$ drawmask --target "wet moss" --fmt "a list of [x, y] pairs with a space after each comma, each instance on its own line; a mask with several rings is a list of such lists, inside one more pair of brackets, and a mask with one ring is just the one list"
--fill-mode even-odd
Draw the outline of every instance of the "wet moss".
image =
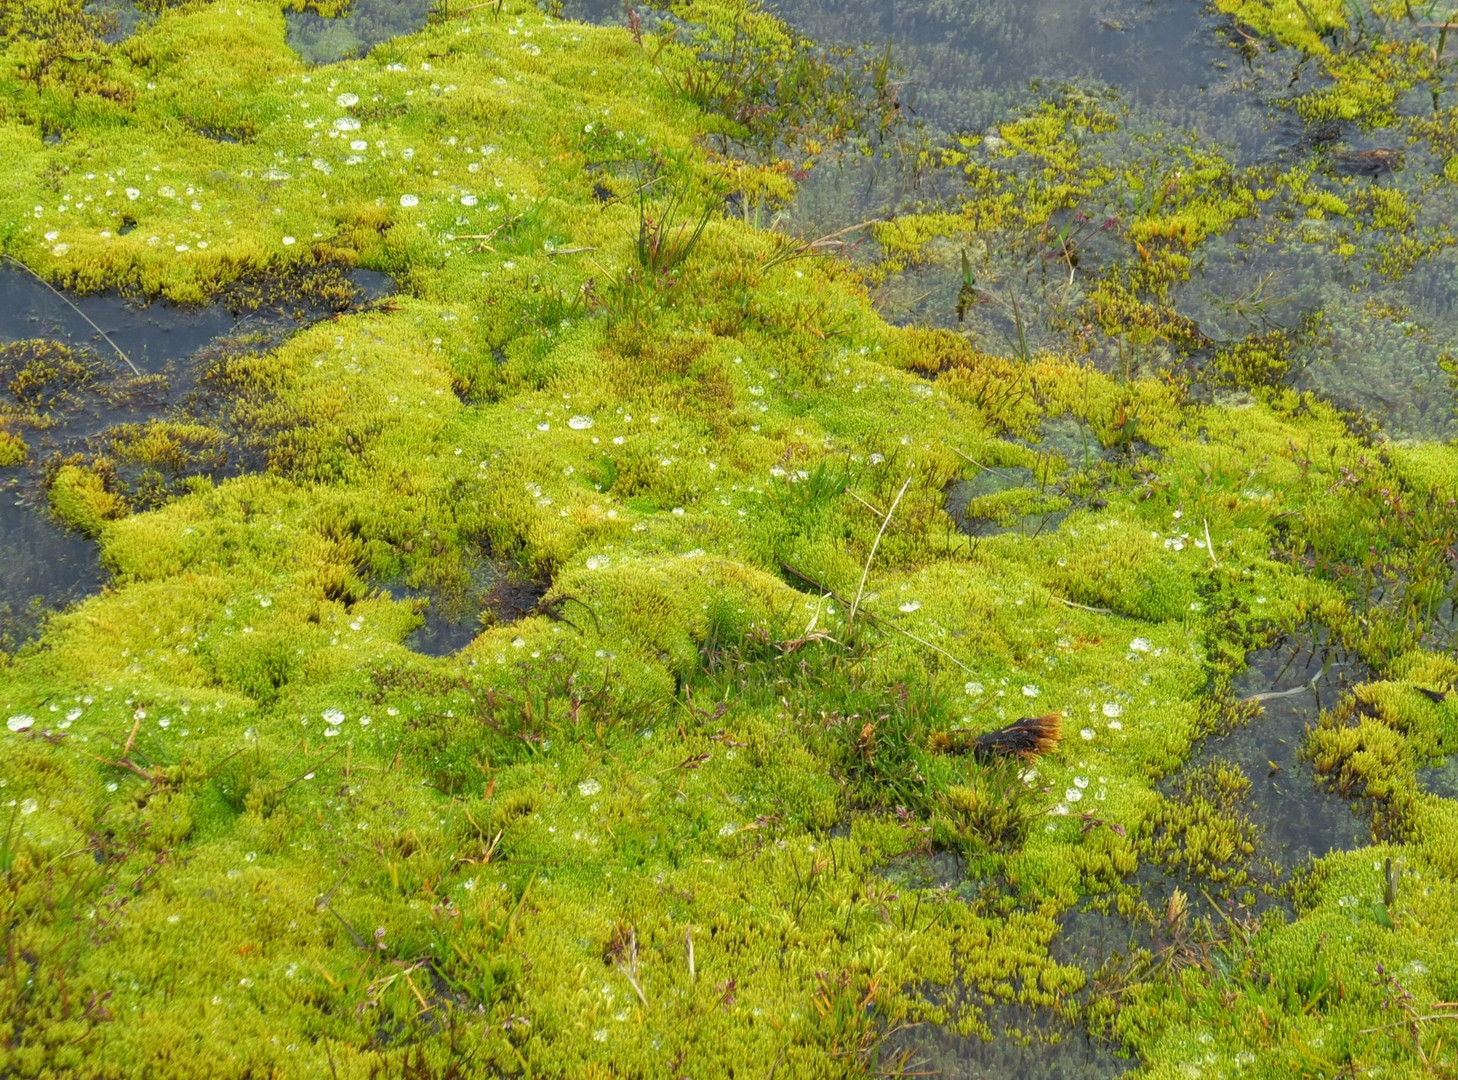
[[48, 489], [51, 510], [61, 522], [90, 536], [100, 536], [106, 522], [125, 516], [129, 508], [125, 499], [114, 490], [114, 481], [109, 485], [108, 476], [93, 469], [74, 464], [64, 464], [59, 467]]
[[9, 468], [24, 464], [28, 457], [28, 448], [23, 438], [7, 430], [0, 430], [0, 467]]
[[[693, 141], [725, 129], [683, 79], [704, 61], [656, 40], [550, 20], [520, 5], [462, 13], [348, 64], [307, 70], [289, 50], [278, 5], [233, 2], [169, 12], [108, 56], [133, 96], [75, 116], [87, 138], [45, 143], [35, 118], [61, 108], [51, 89], [7, 73], [4, 245], [60, 281], [276, 304], [301, 282], [342, 300], [342, 282], [315, 270], [351, 260], [396, 274], [407, 294], [219, 363], [214, 384], [262, 455], [258, 472], [202, 484], [187, 479], [222, 452], [216, 428], [171, 420], [125, 428], [91, 460], [60, 464], [48, 491], [57, 515], [100, 538], [114, 587], [52, 621], [41, 644], [0, 668], [6, 790], [16, 801], [3, 864], [14, 954], [36, 958], [24, 993], [0, 982], [11, 1068], [175, 1075], [476, 1069], [512, 1075], [647, 1075], [676, 1060], [686, 1072], [843, 1076], [868, 1069], [881, 1034], [907, 1020], [991, 1034], [997, 1002], [1065, 1008], [1086, 977], [1048, 955], [1060, 911], [1155, 856], [1217, 892], [1253, 882], [1237, 774], [1208, 768], [1168, 799], [1155, 788], [1211, 726], [1208, 688], [1231, 675], [1258, 633], [1320, 617], [1388, 672], [1312, 737], [1324, 774], [1394, 808], [1393, 854], [1417, 872], [1388, 929], [1366, 915], [1382, 890], [1370, 850], [1320, 860], [1293, 923], [1220, 938], [1223, 960], [1151, 967], [1091, 1010], [1159, 1076], [1206, 1052], [1288, 1071], [1307, 1054], [1418, 1069], [1416, 1050], [1361, 1035], [1388, 1020], [1372, 961], [1398, 972], [1451, 935], [1452, 816], [1440, 798], [1403, 795], [1414, 763], [1454, 743], [1449, 714], [1414, 689], [1451, 675], [1420, 651], [1453, 530], [1451, 447], [1375, 448], [1323, 401], [1278, 385], [1240, 407], [1199, 402], [1180, 382], [1104, 373], [1054, 351], [999, 358], [954, 334], [885, 326], [851, 266], [776, 258], [781, 240], [717, 215], [672, 272], [644, 265], [632, 201], [594, 198], [595, 161], [654, 156], [678, 190], [710, 189], [730, 170]], [[1033, 437], [1048, 417], [1077, 421], [1102, 448], [1098, 494], [1052, 533], [971, 541], [950, 528], [943, 493], [970, 465], [1033, 467], [1044, 457], [1003, 437]], [[1187, 173], [1138, 176], [1147, 205], [1128, 225], [1134, 269], [1103, 294], [1153, 326], [1193, 247], [1253, 206], [1219, 168], [1190, 154]], [[1107, 168], [1064, 138], [1113, 135], [1114, 105], [1073, 94], [1007, 125], [1000, 139], [1047, 171], [1024, 205], [975, 207], [1026, 238], [1110, 183]], [[533, 615], [483, 629], [459, 654], [428, 658], [404, 645], [420, 617], [373, 584], [460, 585], [482, 545], [553, 584]], [[935, 732], [992, 729], [1032, 711], [1065, 713], [1063, 746], [1010, 779], [932, 749]], [[986, 903], [884, 880], [875, 868], [936, 845], [958, 847], [1005, 890]], [[947, 223], [910, 219], [877, 235], [907, 258]], [[1422, 1006], [1452, 998], [1446, 968], [1405, 982]], [[196, 125], [252, 125], [253, 141], [222, 143], [192, 134]], [[766, 16], [754, 16], [767, 48], [789, 47]]]
[[10, 344], [0, 350], [0, 376], [16, 405], [29, 412], [45, 413], [75, 401], [79, 394], [96, 382], [103, 369], [96, 354], [71, 349], [59, 343], [45, 340], [34, 340]]

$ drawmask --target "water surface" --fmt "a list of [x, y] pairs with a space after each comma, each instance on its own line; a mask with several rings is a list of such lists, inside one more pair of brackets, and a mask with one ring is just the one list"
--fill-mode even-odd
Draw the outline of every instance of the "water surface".
[[1333, 852], [1353, 850], [1369, 843], [1369, 828], [1356, 816], [1351, 801], [1323, 789], [1302, 752], [1308, 728], [1314, 727], [1321, 712], [1333, 708], [1341, 696], [1372, 677], [1368, 667], [1323, 631], [1311, 635], [1293, 634], [1248, 655], [1246, 668], [1231, 683], [1236, 696], [1258, 702], [1262, 713], [1248, 724], [1205, 739], [1192, 756], [1187, 769], [1219, 761], [1236, 765], [1252, 783], [1244, 810], [1261, 831], [1257, 855], [1288, 871]]
[[[900, 74], [894, 91], [906, 122], [886, 135], [827, 149], [789, 204], [764, 217], [777, 228], [809, 240], [869, 220], [920, 211], [959, 212], [972, 195], [961, 166], [937, 167], [938, 147], [951, 147], [1014, 185], [1036, 178], [1045, 164], [1032, 156], [1001, 154], [1003, 126], [1047, 105], [1080, 101], [1114, 119], [1114, 130], [1074, 135], [1084, 174], [1108, 169], [1086, 197], [1027, 230], [969, 225], [930, 241], [910, 264], [891, 260], [862, 233], [848, 253], [866, 269], [883, 315], [891, 322], [958, 329], [982, 350], [1015, 357], [1049, 349], [1080, 356], [1112, 373], [1177, 375], [1218, 383], [1212, 362], [1219, 350], [1279, 332], [1289, 360], [1282, 379], [1368, 417], [1386, 435], [1404, 440], [1458, 436], [1444, 351], [1458, 336], [1458, 251], [1444, 239], [1458, 212], [1454, 186], [1442, 178], [1446, 163], [1402, 128], [1366, 130], [1347, 122], [1304, 123], [1292, 106], [1299, 96], [1328, 85], [1318, 62], [1257, 39], [1199, 0], [909, 0], [782, 0], [777, 9], [790, 24], [823, 45], [861, 48], [865, 57], [889, 54]], [[1193, 244], [1187, 281], [1145, 299], [1164, 312], [1168, 330], [1153, 339], [1100, 326], [1094, 297], [1104, 276], [1138, 269], [1139, 251], [1118, 224], [1148, 205], [1171, 176], [1196, 167], [1220, 162], [1232, 186], [1272, 190], [1286, 169], [1309, 175], [1307, 186], [1351, 204], [1349, 215], [1314, 213], [1309, 204], [1282, 192]], [[1395, 189], [1416, 215], [1408, 226], [1378, 225], [1367, 206], [1372, 188]], [[607, 0], [568, 0], [564, 15], [622, 24], [628, 5]], [[1403, 124], [1433, 113], [1430, 90], [1418, 86], [1398, 106]], [[961, 306], [963, 254], [971, 259], [977, 299]], [[1077, 260], [1048, 239], [1073, 228]], [[1418, 30], [1389, 23], [1382, 32], [1397, 40]], [[1409, 237], [1426, 238], [1420, 254], [1401, 250]]]
[[[356, 269], [346, 272], [330, 303], [283, 290], [261, 305], [256, 299], [273, 295], [266, 289], [201, 306], [138, 302], [114, 292], [62, 296], [10, 261], [0, 260], [0, 364], [8, 384], [0, 389], [0, 419], [29, 445], [28, 462], [0, 470], [0, 647], [11, 648], [36, 634], [47, 612], [59, 610], [99, 588], [106, 578], [96, 543], [58, 525], [50, 514], [44, 485], [47, 462], [104, 452], [109, 435], [120, 427], [171, 416], [227, 429], [226, 403], [202, 383], [213, 362], [230, 353], [276, 347], [289, 334], [339, 308], [362, 305], [394, 291], [387, 275]], [[67, 385], [53, 379], [55, 390], [41, 407], [15, 396], [8, 381], [33, 357], [62, 346], [81, 373]], [[263, 463], [235, 432], [204, 458], [197, 472], [217, 479]]]
[[[355, 0], [346, 14], [335, 18], [325, 18], [310, 12], [287, 11], [288, 44], [311, 64], [326, 64], [365, 55], [376, 45], [398, 36], [413, 33], [423, 27], [432, 10], [437, 6], [436, 0]], [[457, 3], [461, 8], [468, 3]]]

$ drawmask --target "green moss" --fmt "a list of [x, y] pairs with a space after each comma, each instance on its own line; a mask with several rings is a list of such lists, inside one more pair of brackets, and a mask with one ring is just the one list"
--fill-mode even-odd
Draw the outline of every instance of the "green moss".
[[[325, 300], [343, 287], [327, 268], [354, 262], [395, 274], [403, 295], [220, 365], [213, 378], [266, 469], [207, 485], [188, 479], [226, 448], [219, 430], [172, 417], [111, 430], [88, 463], [58, 462], [48, 492], [57, 517], [97, 538], [113, 581], [0, 668], [4, 777], [16, 814], [0, 857], [12, 954], [35, 958], [24, 992], [0, 979], [6, 1069], [25, 1075], [370, 1074], [467, 1068], [510, 1075], [648, 1075], [679, 1059], [687, 1072], [841, 1076], [864, 1070], [885, 1027], [924, 1020], [985, 1032], [992, 999], [1068, 1007], [1084, 975], [1049, 958], [1060, 911], [1155, 858], [1231, 894], [1255, 882], [1237, 773], [1208, 769], [1168, 799], [1155, 788], [1212, 725], [1208, 698], [1269, 629], [1321, 620], [1382, 668], [1382, 678], [1323, 717], [1309, 748], [1322, 773], [1391, 818], [1391, 852], [1415, 873], [1388, 931], [1344, 900], [1381, 898], [1371, 851], [1320, 860], [1292, 924], [1219, 941], [1230, 963], [1149, 966], [1089, 1010], [1163, 1076], [1200, 1054], [1254, 1054], [1265, 1076], [1317, 1057], [1419, 1068], [1411, 1046], [1361, 1034], [1389, 1021], [1372, 962], [1431, 958], [1411, 988], [1422, 1008], [1458, 990], [1437, 963], [1458, 870], [1448, 803], [1414, 790], [1413, 768], [1456, 745], [1452, 709], [1421, 694], [1455, 675], [1420, 644], [1443, 595], [1458, 459], [1450, 446], [1374, 449], [1329, 405], [1279, 386], [1279, 348], [1231, 350], [1232, 381], [1265, 387], [1245, 408], [1197, 403], [1172, 381], [1108, 376], [1061, 354], [1000, 359], [950, 333], [885, 326], [851, 266], [778, 258], [783, 241], [717, 215], [674, 267], [644, 263], [632, 199], [631, 169], [657, 170], [664, 191], [787, 190], [780, 162], [713, 159], [695, 140], [744, 151], [759, 135], [725, 124], [722, 98], [693, 91], [708, 62], [689, 48], [553, 20], [518, 4], [464, 12], [346, 64], [309, 70], [286, 48], [279, 5], [233, 1], [166, 12], [95, 67], [124, 94], [30, 77], [30, 38], [4, 53], [0, 228], [6, 250], [70, 285], [274, 304], [258, 283], [314, 281]], [[969, 220], [1025, 238], [1119, 183], [1142, 198], [1126, 225], [1129, 262], [1088, 294], [1108, 326], [1178, 337], [1165, 301], [1197, 246], [1249, 212], [1256, 198], [1219, 163], [1185, 147], [1179, 168], [1109, 169], [1087, 146], [1119, 124], [1114, 104], [1071, 93], [1004, 126], [996, 156], [1034, 159], [1040, 179], [1004, 188], [992, 163], [969, 164]], [[1021, 445], [1051, 419], [1077, 422], [1092, 444], [1070, 491], [1083, 507], [1038, 537], [964, 538], [950, 526], [944, 492], [973, 466], [1061, 468], [1055, 457]], [[483, 631], [457, 655], [427, 658], [403, 644], [421, 617], [383, 587], [460, 588], [485, 552], [551, 580], [536, 613]], [[932, 748], [946, 731], [983, 731], [1035, 711], [1064, 713], [1061, 749], [1006, 773]], [[982, 901], [889, 884], [876, 868], [929, 846], [955, 846], [1007, 894]], [[911, 217], [877, 232], [894, 257], [915, 261], [951, 222]], [[778, 24], [758, 13], [738, 23], [777, 65], [807, 62]], [[1401, 231], [1403, 207], [1344, 193], [1310, 201], [1328, 217], [1368, 213]], [[728, 40], [737, 8], [692, 8]], [[972, 991], [955, 1004], [922, 995], [927, 984]], [[26, 385], [67, 392], [61, 368]]]
[[57, 472], [48, 489], [51, 510], [60, 521], [89, 535], [98, 536], [108, 522], [125, 515], [129, 511], [125, 500], [107, 488], [104, 478], [95, 471], [72, 465], [63, 465]]
[[28, 459], [28, 448], [23, 438], [10, 431], [0, 430], [0, 467], [14, 467], [22, 464]]

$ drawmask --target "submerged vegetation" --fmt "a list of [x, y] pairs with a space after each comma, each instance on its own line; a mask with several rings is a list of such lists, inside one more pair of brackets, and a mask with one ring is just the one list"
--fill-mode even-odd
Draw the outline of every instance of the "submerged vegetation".
[[[125, 38], [80, 0], [19, 0], [0, 15], [0, 250], [72, 294], [116, 294], [164, 315], [177, 304], [305, 313], [137, 373], [104, 347], [0, 322], [0, 468], [33, 518], [95, 540], [109, 580], [1, 657], [0, 1071], [13, 1076], [913, 1076], [977, 1039], [1078, 1035], [1105, 1075], [1136, 1066], [1149, 1076], [1438, 1076], [1458, 1068], [1458, 806], [1421, 777], [1458, 748], [1458, 662], [1449, 651], [1458, 542], [1458, 448], [1399, 436], [1452, 426], [1442, 336], [1409, 321], [1384, 284], [1447, 259], [1445, 53], [1427, 13], [1301, 0], [1224, 4], [1232, 52], [1293, 58], [1318, 86], [1281, 98], [1308, 134], [1327, 121], [1407, 124], [1404, 156], [1237, 162], [1195, 139], [1127, 137], [1125, 102], [1083, 86], [1049, 87], [991, 134], [945, 137], [908, 122], [886, 57], [828, 53], [739, 0], [694, 0], [614, 29], [565, 20], [518, 1], [439, 6], [424, 28], [337, 63], [306, 64], [279, 0], [151, 3]], [[792, 236], [784, 230], [836, 154], [957, 177], [956, 198]], [[1328, 336], [1360, 331], [1388, 361], [1429, 346], [1437, 381], [1374, 413], [1304, 373]], [[1298, 320], [1272, 270], [1215, 297], [1220, 333], [1175, 304], [1220, 244], [1310, 253]], [[947, 270], [944, 326], [894, 326], [876, 309], [899, 274], [939, 263]], [[1352, 844], [1276, 843], [1278, 817], [1330, 807], [1355, 818]], [[472, 606], [464, 647], [420, 648], [426, 596]], [[400, 293], [361, 305], [345, 269], [389, 273]], [[1399, 111], [1405, 87], [1437, 95], [1420, 117]], [[1114, 927], [1112, 951], [1080, 940], [1097, 918]], [[875, 258], [827, 258], [865, 231]], [[1277, 643], [1309, 640], [1296, 681]], [[1298, 743], [1251, 758], [1277, 726]]]

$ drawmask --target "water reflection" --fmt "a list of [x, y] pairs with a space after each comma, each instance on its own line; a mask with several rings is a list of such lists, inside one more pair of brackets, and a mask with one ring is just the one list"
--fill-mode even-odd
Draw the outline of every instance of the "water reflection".
[[451, 587], [416, 587], [394, 584], [385, 587], [394, 600], [412, 602], [423, 623], [404, 639], [407, 647], [427, 655], [444, 656], [458, 651], [469, 644], [488, 626], [514, 622], [534, 612], [550, 586], [549, 582], [532, 579], [507, 562], [478, 552], [472, 556], [466, 569], [466, 580]]
[[436, 0], [355, 0], [346, 15], [334, 18], [325, 18], [310, 12], [287, 11], [288, 43], [305, 60], [314, 64], [326, 64], [365, 55], [376, 45], [395, 37], [415, 32], [424, 26]]

